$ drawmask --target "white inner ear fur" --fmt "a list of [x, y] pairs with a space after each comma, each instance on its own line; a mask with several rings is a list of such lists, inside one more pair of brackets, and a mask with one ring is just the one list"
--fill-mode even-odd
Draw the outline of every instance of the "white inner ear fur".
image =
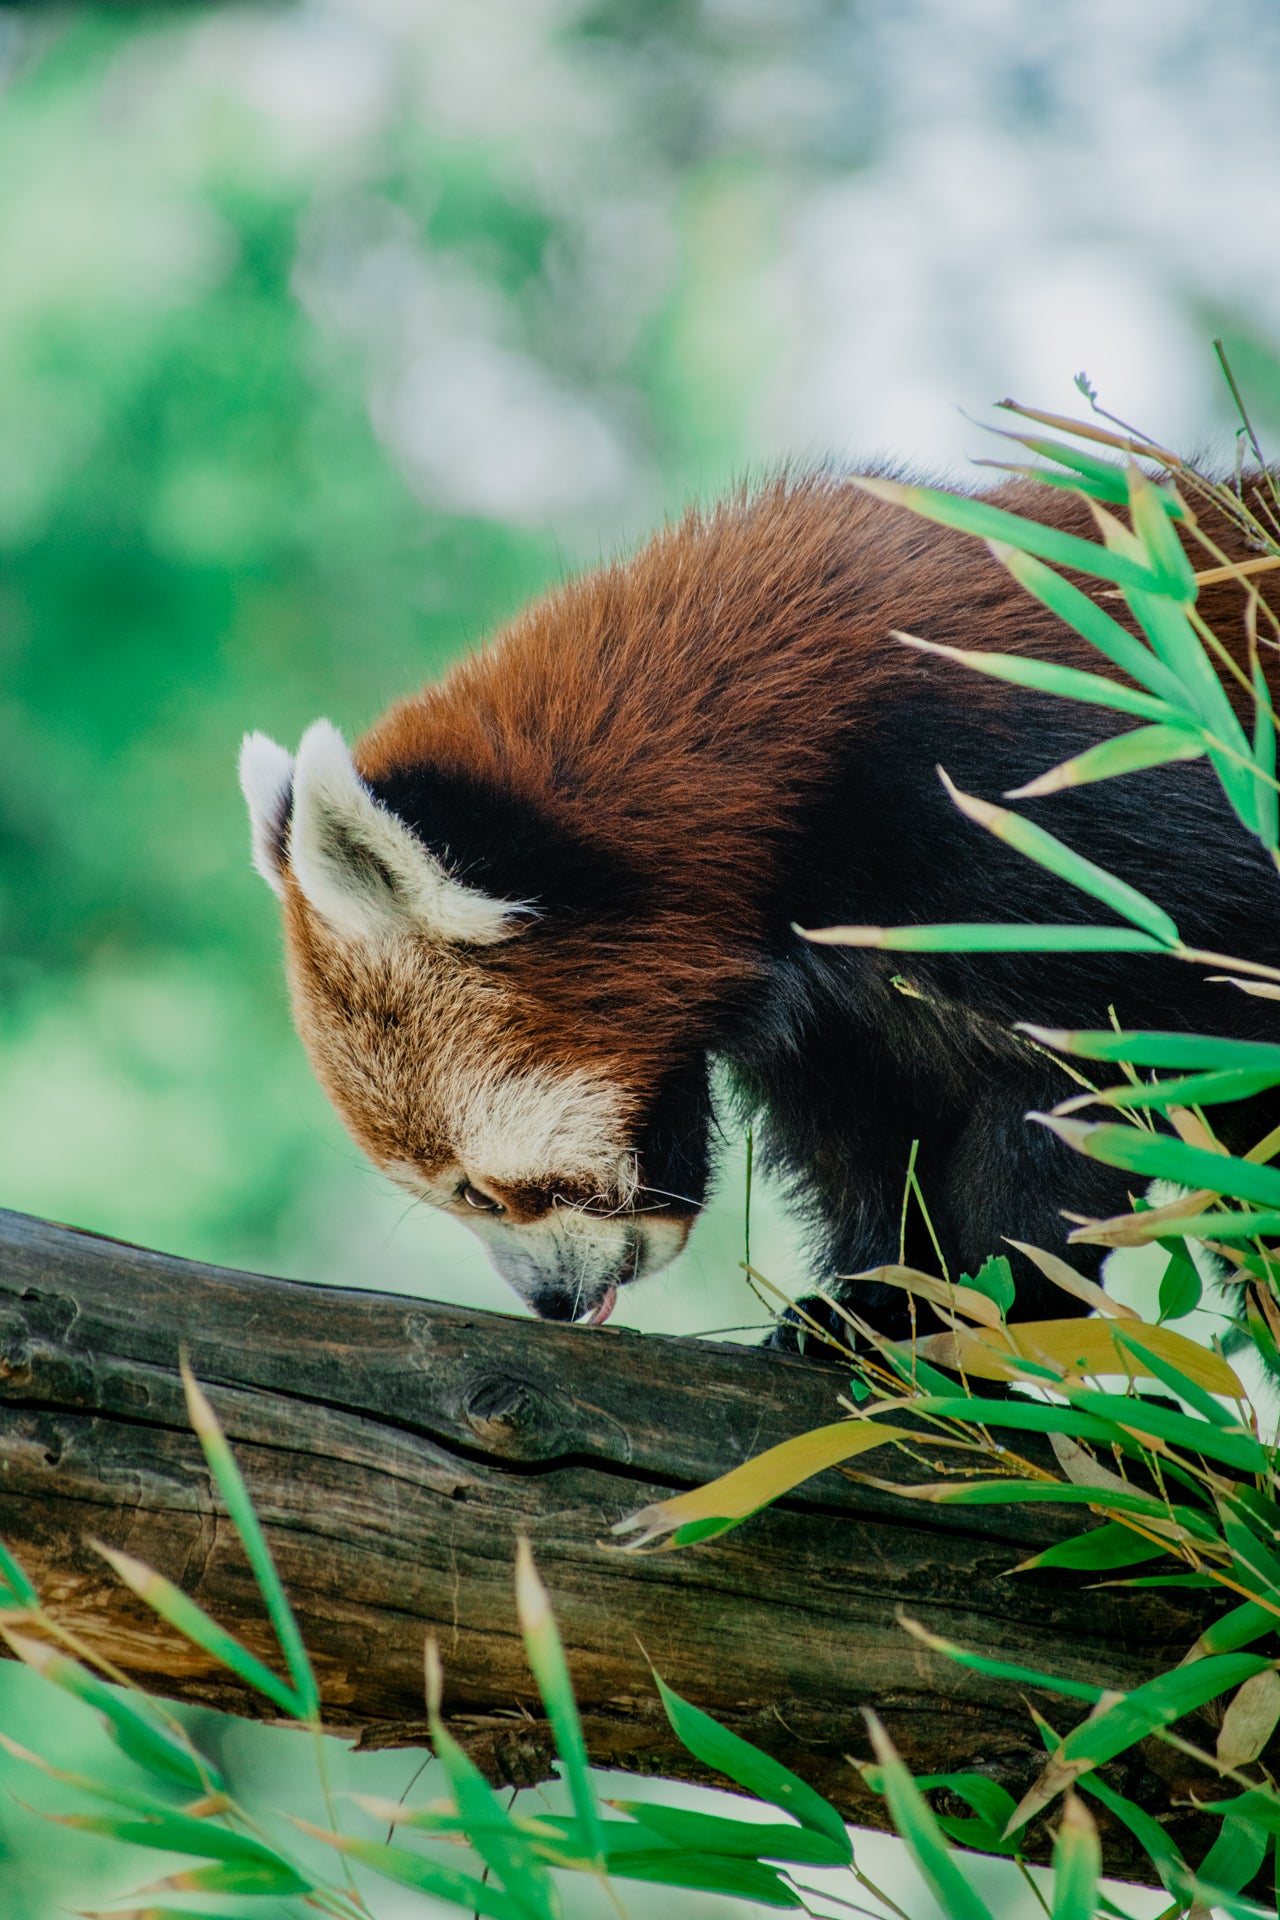
[[487, 945], [510, 936], [527, 907], [497, 899], [455, 880], [400, 819], [380, 804], [359, 777], [343, 737], [328, 721], [316, 721], [302, 737], [293, 778], [293, 806], [288, 855], [290, 869], [308, 903], [336, 933], [362, 941], [415, 930], [448, 942]]
[[252, 859], [256, 869], [278, 896], [283, 896], [281, 857], [294, 771], [293, 756], [260, 731], [244, 736], [239, 761], [239, 779], [250, 813]]

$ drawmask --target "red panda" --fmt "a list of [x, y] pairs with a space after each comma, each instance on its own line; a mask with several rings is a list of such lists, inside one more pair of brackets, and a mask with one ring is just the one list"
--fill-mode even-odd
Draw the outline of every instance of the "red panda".
[[[1038, 697], [903, 647], [892, 630], [1107, 670], [1099, 655], [1025, 593], [983, 548], [826, 475], [778, 481], [667, 526], [633, 556], [556, 587], [439, 684], [398, 702], [350, 751], [329, 722], [311, 725], [295, 758], [259, 733], [247, 736], [240, 761], [257, 867], [282, 900], [294, 1019], [319, 1079], [358, 1144], [391, 1179], [474, 1226], [520, 1297], [541, 1317], [601, 1323], [621, 1289], [673, 1259], [705, 1201], [717, 1132], [709, 1072], [719, 1063], [812, 1234], [815, 1273], [890, 1337], [908, 1331], [902, 1294], [857, 1275], [898, 1258], [904, 1178], [911, 1148], [942, 1251], [955, 1277], [1014, 1240], [1061, 1247], [1064, 1211], [1109, 1214], [1126, 1206], [1126, 1176], [1080, 1157], [1024, 1117], [1073, 1091], [1061, 1067], [1015, 1030], [1018, 1022], [1191, 1026], [1249, 1034], [1264, 1029], [1268, 1009], [1167, 958], [1128, 954], [901, 956], [811, 945], [797, 926], [1110, 917], [961, 817], [938, 782], [940, 764], [960, 788], [994, 798], [1126, 723], [1101, 710]], [[1190, 943], [1251, 958], [1276, 954], [1276, 872], [1236, 825], [1204, 763], [1161, 768], [1025, 805], [1026, 813], [1169, 907]], [[1017, 482], [990, 496], [1004, 506], [1090, 534], [1089, 510], [1077, 496]], [[1227, 581], [1200, 602], [1221, 633], [1240, 629], [1244, 597]], [[1049, 1283], [1019, 1260], [1019, 1314], [1034, 1315]]]

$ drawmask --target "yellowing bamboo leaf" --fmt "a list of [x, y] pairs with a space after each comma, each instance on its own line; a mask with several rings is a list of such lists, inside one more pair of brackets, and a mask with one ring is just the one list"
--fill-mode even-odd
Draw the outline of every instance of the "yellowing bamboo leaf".
[[[1118, 1350], [1112, 1337], [1113, 1320], [1084, 1318], [1007, 1323], [1000, 1341], [992, 1330], [980, 1329], [965, 1335], [943, 1334], [918, 1342], [918, 1351], [932, 1363], [954, 1369], [960, 1366], [978, 1378], [1005, 1379], [1018, 1376], [1018, 1358], [1048, 1366], [1066, 1378], [1134, 1372], [1134, 1363]], [[1180, 1368], [1189, 1378], [1212, 1394], [1243, 1399], [1245, 1391], [1233, 1370], [1223, 1358], [1170, 1328], [1124, 1322], [1128, 1334], [1141, 1345]]]
[[991, 1328], [999, 1328], [1002, 1323], [999, 1308], [991, 1298], [975, 1289], [959, 1284], [954, 1284], [909, 1267], [897, 1265], [887, 1265], [851, 1276], [858, 1281], [866, 1280], [897, 1287], [925, 1300], [935, 1307], [956, 1313]]
[[611, 1530], [614, 1536], [638, 1531], [639, 1537], [626, 1543], [626, 1550], [635, 1550], [686, 1527], [718, 1521], [725, 1523], [720, 1532], [819, 1472], [878, 1447], [909, 1436], [905, 1430], [889, 1424], [857, 1419], [815, 1429], [787, 1440], [702, 1487], [650, 1505], [618, 1522]]
[[1142, 1316], [1134, 1309], [1108, 1295], [1102, 1287], [1084, 1277], [1057, 1255], [1004, 1235], [1007, 1242], [1028, 1257], [1045, 1276], [1067, 1293], [1082, 1300], [1099, 1313], [1113, 1318], [1141, 1320]]
[[1166, 1235], [1170, 1227], [1202, 1212], [1217, 1197], [1211, 1189], [1198, 1189], [1175, 1200], [1141, 1212], [1114, 1216], [1108, 1219], [1082, 1221], [1068, 1236], [1069, 1243], [1114, 1246], [1142, 1245]]
[[1254, 1675], [1241, 1685], [1228, 1708], [1217, 1737], [1216, 1756], [1221, 1766], [1238, 1768], [1250, 1764], [1260, 1756], [1280, 1719], [1280, 1675], [1272, 1668]]

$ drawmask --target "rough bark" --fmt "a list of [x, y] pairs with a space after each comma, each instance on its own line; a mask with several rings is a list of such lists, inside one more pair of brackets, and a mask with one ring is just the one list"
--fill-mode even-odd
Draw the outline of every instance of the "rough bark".
[[[674, 1738], [658, 1706], [645, 1655], [672, 1686], [795, 1768], [860, 1824], [884, 1826], [883, 1808], [845, 1756], [868, 1755], [861, 1707], [875, 1706], [913, 1771], [985, 1770], [1020, 1794], [1045, 1757], [1022, 1692], [933, 1656], [901, 1629], [901, 1611], [968, 1647], [1124, 1689], [1179, 1660], [1205, 1620], [1196, 1593], [1091, 1591], [1064, 1575], [1006, 1575], [1020, 1559], [1081, 1526], [1078, 1509], [939, 1509], [826, 1473], [722, 1540], [681, 1552], [633, 1558], [606, 1546], [611, 1523], [649, 1500], [713, 1477], [784, 1437], [839, 1417], [840, 1370], [761, 1350], [532, 1322], [397, 1296], [324, 1288], [210, 1268], [13, 1214], [0, 1214], [0, 1530], [60, 1617], [157, 1692], [245, 1714], [263, 1706], [120, 1587], [87, 1542], [94, 1535], [157, 1566], [269, 1661], [276, 1655], [257, 1592], [186, 1420], [176, 1363], [184, 1346], [230, 1436], [317, 1669], [329, 1724], [373, 1744], [421, 1741], [423, 1636], [440, 1640], [450, 1726], [494, 1779], [525, 1785], [548, 1775], [551, 1748], [514, 1619], [512, 1572], [516, 1535], [528, 1534], [565, 1638], [592, 1757], [598, 1764], [691, 1779], [708, 1778]], [[1173, 1750], [1152, 1742], [1106, 1777], [1161, 1817], [1194, 1777]], [[1126, 1831], [1110, 1825], [1105, 1836], [1112, 1871], [1150, 1878]], [[1165, 1822], [1196, 1859], [1208, 1825], [1183, 1808]], [[1082, 1710], [1043, 1694], [1035, 1702], [1060, 1729]]]

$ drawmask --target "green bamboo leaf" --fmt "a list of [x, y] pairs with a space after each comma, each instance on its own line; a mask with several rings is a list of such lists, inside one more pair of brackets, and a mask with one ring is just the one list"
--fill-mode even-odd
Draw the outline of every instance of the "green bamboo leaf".
[[1180, 1106], [1204, 1106], [1245, 1099], [1280, 1084], [1280, 1064], [1271, 1067], [1233, 1068], [1180, 1077], [1169, 1081], [1113, 1087], [1098, 1097], [1098, 1103], [1126, 1110]]
[[[1070, 471], [1080, 481], [1088, 482], [1092, 495], [1112, 505], [1126, 506], [1130, 498], [1125, 469], [1117, 463], [1086, 452], [1066, 442], [1040, 435], [1020, 433], [987, 426], [988, 431], [1023, 446], [1040, 458], [1049, 460]], [[1174, 512], [1181, 504], [1165, 494], [1166, 511]]]
[[847, 1864], [853, 1856], [842, 1818], [831, 1805], [791, 1771], [676, 1694], [655, 1674], [655, 1679], [668, 1720], [684, 1745], [709, 1767], [728, 1776], [757, 1797], [789, 1813], [805, 1827], [830, 1839], [840, 1852], [841, 1861]]
[[153, 1774], [201, 1793], [218, 1784], [216, 1772], [207, 1762], [198, 1763], [193, 1751], [141, 1693], [131, 1699], [105, 1684], [77, 1661], [42, 1642], [3, 1627], [4, 1638], [18, 1657], [49, 1681], [101, 1714], [114, 1741], [127, 1755]]
[[1184, 610], [1169, 600], [1145, 592], [1126, 592], [1125, 598], [1162, 661], [1175, 673], [1185, 687], [1186, 705], [1221, 745], [1231, 749], [1231, 755], [1209, 747], [1209, 755], [1226, 797], [1247, 831], [1258, 832], [1257, 781], [1252, 769], [1249, 743], [1232, 709], [1216, 671]]
[[1193, 1146], [1171, 1136], [1150, 1134], [1138, 1128], [1108, 1123], [1088, 1123], [1039, 1114], [1027, 1116], [1048, 1128], [1076, 1150], [1099, 1162], [1151, 1178], [1160, 1178], [1195, 1189], [1202, 1188], [1272, 1207], [1280, 1206], [1280, 1170]]
[[988, 1256], [975, 1276], [962, 1275], [960, 1284], [968, 1286], [992, 1300], [1004, 1318], [1016, 1299], [1016, 1290], [1011, 1264], [1007, 1256], [1000, 1254]]
[[1053, 1853], [1054, 1880], [1052, 1920], [1094, 1920], [1101, 1869], [1101, 1850], [1096, 1825], [1083, 1802], [1076, 1794], [1069, 1792], [1065, 1796], [1062, 1817]]
[[[1170, 1509], [1150, 1496], [1103, 1488], [1064, 1483], [1003, 1479], [957, 1484], [942, 1482], [925, 1490], [934, 1503], [951, 1505], [1084, 1504], [1108, 1511], [1133, 1514], [1168, 1521], [1171, 1513], [1175, 1522], [1197, 1538], [1208, 1541], [1216, 1537], [1215, 1529], [1195, 1510], [1179, 1505]], [[921, 1497], [922, 1488], [912, 1488], [910, 1497]]]
[[998, 543], [992, 543], [992, 553], [1027, 591], [1046, 605], [1106, 657], [1179, 714], [1192, 714], [1187, 692], [1177, 675], [1085, 592], [1028, 554]]
[[38, 1610], [39, 1599], [37, 1591], [21, 1566], [4, 1544], [0, 1540], [0, 1610]]
[[[940, 1828], [950, 1838], [967, 1847], [1012, 1858], [1021, 1850], [1018, 1837], [1005, 1839], [1002, 1831], [1015, 1805], [1013, 1798], [999, 1783], [979, 1774], [957, 1772], [937, 1775], [914, 1776], [915, 1785], [922, 1793], [943, 1789], [965, 1800], [974, 1812], [975, 1818], [961, 1818], [934, 1813]], [[868, 1764], [861, 1768], [864, 1781], [874, 1792], [883, 1793], [883, 1775], [878, 1767]]]
[[1164, 591], [1164, 581], [1147, 568], [1121, 554], [1113, 553], [1099, 544], [993, 506], [982, 500], [891, 480], [852, 475], [852, 484], [888, 503], [984, 540], [1005, 542], [1052, 563], [1113, 582], [1118, 586], [1158, 594]]
[[1255, 1601], [1246, 1601], [1233, 1608], [1205, 1629], [1185, 1658], [1188, 1663], [1211, 1654], [1233, 1651], [1250, 1644], [1267, 1634], [1280, 1631], [1280, 1613]]
[[665, 1848], [647, 1852], [628, 1853], [609, 1866], [616, 1877], [715, 1893], [777, 1907], [794, 1909], [804, 1905], [803, 1896], [784, 1882], [776, 1870], [757, 1861], [726, 1856], [700, 1856]]
[[527, 1538], [521, 1535], [516, 1548], [516, 1604], [528, 1658], [546, 1708], [575, 1814], [579, 1821], [589, 1859], [603, 1868], [603, 1835], [579, 1716], [563, 1647], [551, 1610], [547, 1593], [536, 1570]]
[[132, 1556], [92, 1539], [89, 1544], [108, 1561], [121, 1580], [182, 1634], [267, 1697], [292, 1718], [305, 1719], [302, 1703], [292, 1689], [220, 1626], [206, 1612], [164, 1576]]
[[290, 1861], [258, 1841], [207, 1821], [168, 1810], [143, 1818], [126, 1818], [102, 1814], [43, 1815], [51, 1822], [78, 1831], [112, 1838], [122, 1843], [249, 1867], [271, 1881], [261, 1891], [286, 1893], [311, 1891], [315, 1883], [302, 1875]]
[[949, 923], [891, 928], [872, 926], [837, 926], [821, 929], [793, 928], [800, 936], [817, 944], [878, 948], [893, 951], [938, 952], [1089, 952], [1122, 951], [1168, 952], [1168, 942], [1132, 929], [1081, 925], [1041, 925], [1033, 923]]
[[1221, 1890], [1237, 1894], [1253, 1879], [1262, 1866], [1273, 1837], [1245, 1814], [1236, 1813], [1225, 1817], [1218, 1835], [1197, 1868], [1197, 1878]]
[[933, 1813], [897, 1753], [877, 1715], [864, 1709], [871, 1739], [880, 1769], [884, 1796], [895, 1829], [907, 1845], [916, 1864], [949, 1920], [993, 1920], [992, 1913], [965, 1877], [947, 1845]]
[[452, 1738], [440, 1719], [441, 1679], [439, 1656], [433, 1641], [426, 1645], [426, 1683], [428, 1716], [435, 1753], [444, 1770], [460, 1819], [473, 1847], [500, 1878], [514, 1905], [532, 1920], [558, 1920], [559, 1909], [553, 1885], [524, 1832], [517, 1827], [475, 1765]]
[[1166, 509], [1164, 497], [1134, 460], [1130, 459], [1126, 472], [1131, 522], [1152, 572], [1160, 576], [1167, 595], [1183, 604], [1194, 604], [1198, 590], [1194, 570]]
[[848, 1864], [849, 1852], [846, 1840], [837, 1841], [827, 1833], [791, 1824], [747, 1822], [649, 1802], [611, 1799], [607, 1804], [627, 1814], [676, 1849], [708, 1855], [720, 1854], [819, 1866], [840, 1866]]
[[1255, 800], [1258, 817], [1258, 835], [1268, 850], [1275, 851], [1280, 843], [1280, 795], [1275, 784], [1277, 756], [1277, 730], [1275, 713], [1266, 679], [1260, 664], [1255, 659], [1252, 673], [1255, 703], [1255, 716], [1252, 745], [1254, 762], [1263, 777], [1256, 784]]
[[1118, 1756], [1157, 1728], [1168, 1725], [1273, 1664], [1249, 1653], [1230, 1653], [1212, 1656], [1164, 1674], [1098, 1710], [1063, 1739], [1037, 1782], [1019, 1804], [1016, 1818], [1025, 1823], [1084, 1773]]
[[1005, 799], [1038, 797], [1174, 762], [1194, 760], [1205, 755], [1205, 740], [1182, 725], [1156, 724], [1118, 735], [1072, 757], [1020, 787], [1005, 791]]
[[241, 1474], [214, 1411], [183, 1357], [181, 1370], [189, 1417], [199, 1439], [208, 1464], [248, 1558], [291, 1677], [302, 1719], [318, 1721], [320, 1714], [319, 1690], [297, 1625]]
[[966, 794], [957, 789], [942, 768], [937, 769], [949, 796], [961, 812], [1023, 855], [1048, 869], [1060, 878], [1095, 897], [1166, 945], [1179, 946], [1180, 938], [1176, 924], [1165, 911], [1139, 891], [1076, 852], [1042, 828], [1007, 809]]
[[[895, 637], [914, 650], [945, 657], [987, 676], [1057, 697], [1122, 712], [1181, 729], [1184, 740], [1199, 739], [1198, 723], [1183, 714], [1184, 700], [1176, 707], [1167, 700], [1134, 690], [1113, 679], [1047, 660], [1007, 653], [954, 647], [896, 630]], [[1130, 644], [1155, 665], [1159, 665], [1136, 640]]]
[[1174, 1239], [1218, 1240], [1226, 1242], [1268, 1238], [1280, 1233], [1280, 1213], [1259, 1211], [1213, 1212], [1183, 1217], [1162, 1224], [1153, 1229], [1152, 1237], [1162, 1243]]
[[1244, 1820], [1273, 1836], [1280, 1835], [1280, 1795], [1260, 1788], [1217, 1801], [1201, 1802], [1201, 1810]]
[[157, 1886], [165, 1892], [184, 1891], [263, 1896], [278, 1895], [311, 1891], [314, 1881], [304, 1880], [283, 1867], [264, 1862], [236, 1861], [217, 1861], [212, 1864], [184, 1870], [166, 1876]]
[[1086, 1532], [1051, 1546], [1012, 1570], [1018, 1572], [1042, 1569], [1071, 1569], [1083, 1571], [1102, 1571], [1141, 1563], [1162, 1557], [1166, 1549], [1141, 1536], [1131, 1528], [1117, 1522], [1106, 1522]]
[[1084, 1776], [1078, 1783], [1079, 1790], [1097, 1800], [1131, 1831], [1148, 1856], [1165, 1888], [1173, 1888], [1186, 1871], [1186, 1863], [1179, 1850], [1155, 1818], [1102, 1781], [1096, 1774]]
[[1114, 1330], [1113, 1337], [1118, 1347], [1138, 1361], [1145, 1372], [1160, 1380], [1182, 1399], [1195, 1408], [1205, 1420], [1222, 1429], [1239, 1428], [1239, 1415], [1222, 1407], [1214, 1395], [1157, 1350], [1150, 1340], [1143, 1338], [1148, 1329], [1133, 1330], [1132, 1324], [1126, 1331]]
[[405, 1848], [325, 1830], [295, 1817], [294, 1823], [303, 1831], [386, 1878], [494, 1920], [526, 1920], [522, 1910], [510, 1896], [477, 1877], [439, 1864]]
[[1203, 1296], [1203, 1284], [1193, 1263], [1180, 1246], [1171, 1255], [1159, 1285], [1158, 1304], [1158, 1322], [1162, 1324], [1185, 1317], [1197, 1309]]
[[1092, 1683], [1061, 1678], [1026, 1667], [973, 1652], [929, 1631], [910, 1618], [900, 1617], [900, 1624], [918, 1641], [956, 1664], [992, 1678], [1010, 1682], [1016, 1685], [1041, 1687], [1063, 1696], [1095, 1704], [1103, 1697], [1103, 1689]]
[[1051, 1050], [1094, 1060], [1163, 1069], [1217, 1070], [1259, 1068], [1280, 1071], [1280, 1044], [1196, 1034], [1157, 1032], [1116, 1032], [1112, 1030], [1060, 1030], [1019, 1022], [1020, 1029]]
[[1063, 1387], [1071, 1405], [1097, 1416], [1100, 1424], [1109, 1422], [1137, 1429], [1247, 1473], [1267, 1473], [1271, 1468], [1271, 1453], [1252, 1434], [1238, 1427], [1233, 1431], [1142, 1398], [1083, 1389]]

